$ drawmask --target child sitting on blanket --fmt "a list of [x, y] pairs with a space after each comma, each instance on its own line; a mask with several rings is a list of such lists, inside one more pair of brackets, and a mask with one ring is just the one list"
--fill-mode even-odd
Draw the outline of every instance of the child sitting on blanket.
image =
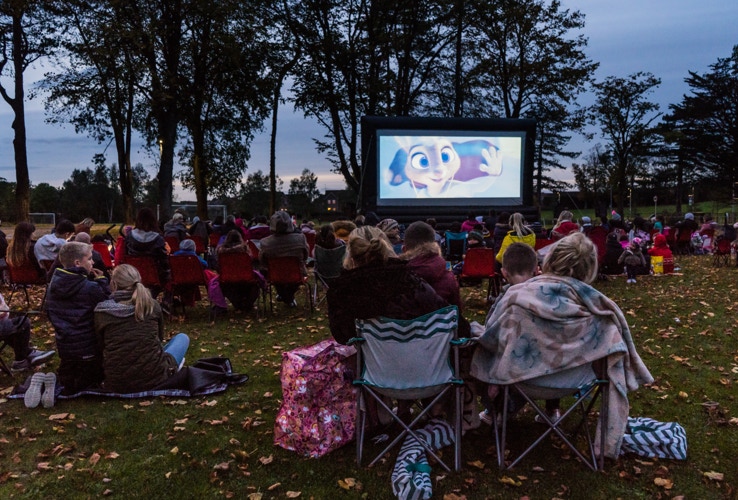
[[[502, 274], [507, 282], [491, 307], [486, 318], [485, 323], [490, 317], [503, 296], [510, 287], [524, 282], [538, 274], [539, 270], [537, 254], [533, 248], [525, 243], [515, 242], [508, 246], [503, 256]], [[482, 393], [482, 398], [485, 408], [479, 415], [480, 421], [490, 425], [492, 424], [492, 418], [489, 408], [498, 391], [498, 386], [490, 385]], [[558, 410], [558, 401], [552, 402], [553, 410]]]
[[189, 345], [189, 337], [182, 333], [176, 334], [163, 348], [161, 343], [163, 336], [163, 317], [160, 305], [152, 296], [150, 292], [141, 282], [140, 273], [132, 266], [123, 264], [116, 267], [112, 275], [112, 285], [113, 293], [110, 300], [99, 303], [95, 309], [95, 330], [103, 352], [104, 388], [115, 392], [126, 393], [146, 391], [155, 388], [163, 383], [183, 366], [185, 355]]

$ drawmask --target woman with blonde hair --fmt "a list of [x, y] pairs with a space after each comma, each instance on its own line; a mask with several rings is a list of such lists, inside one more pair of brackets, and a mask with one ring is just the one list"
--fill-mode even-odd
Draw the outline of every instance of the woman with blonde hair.
[[329, 322], [331, 333], [338, 342], [344, 344], [355, 335], [355, 320], [384, 316], [400, 319], [411, 319], [436, 310], [448, 305], [428, 284], [410, 270], [406, 261], [398, 259], [386, 235], [378, 228], [371, 226], [363, 226], [354, 230], [349, 234], [342, 274], [332, 282], [327, 294]]
[[574, 232], [580, 232], [580, 226], [575, 222], [573, 222], [573, 213], [567, 210], [563, 210], [559, 215], [558, 219], [551, 232], [551, 239], [558, 240]]
[[521, 213], [515, 212], [509, 217], [509, 225], [511, 229], [506, 235], [503, 240], [500, 248], [496, 255], [496, 260], [502, 265], [504, 252], [510, 244], [518, 242], [523, 243], [535, 248], [536, 236], [533, 230], [526, 226], [524, 217]]
[[135, 267], [122, 263], [113, 270], [111, 287], [113, 292], [111, 299], [99, 303], [95, 309], [95, 329], [103, 354], [104, 383], [103, 387], [112, 391], [126, 393], [150, 390], [162, 384], [182, 367], [189, 342], [187, 335], [180, 333], [174, 336], [166, 345], [162, 346], [164, 328], [162, 310], [147, 288], [142, 284], [140, 275]]
[[[488, 318], [473, 359], [471, 373], [478, 379], [492, 385], [526, 384], [548, 389], [576, 388], [594, 378], [593, 363], [604, 359], [610, 389], [608, 400], [608, 429], [597, 429], [605, 434], [605, 449], [595, 451], [611, 458], [617, 458], [626, 427], [629, 407], [627, 393], [637, 389], [640, 384], [652, 383], [653, 378], [637, 353], [627, 322], [620, 308], [611, 300], [590, 285], [597, 276], [597, 253], [594, 242], [578, 231], [563, 238], [552, 245], [543, 262], [542, 274], [509, 288]], [[555, 420], [558, 413], [557, 400], [552, 399], [546, 404], [549, 415]], [[551, 398], [558, 397], [558, 391], [551, 391]]]

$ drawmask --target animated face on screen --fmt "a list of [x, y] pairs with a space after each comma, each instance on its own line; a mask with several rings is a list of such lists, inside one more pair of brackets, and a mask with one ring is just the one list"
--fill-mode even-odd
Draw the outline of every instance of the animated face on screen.
[[390, 184], [395, 186], [409, 181], [417, 197], [420, 189], [425, 195], [430, 197], [443, 196], [454, 183], [464, 182], [482, 176], [499, 176], [502, 171], [502, 156], [498, 148], [485, 140], [477, 140], [460, 143], [454, 143], [443, 137], [398, 137], [399, 148], [389, 168]]

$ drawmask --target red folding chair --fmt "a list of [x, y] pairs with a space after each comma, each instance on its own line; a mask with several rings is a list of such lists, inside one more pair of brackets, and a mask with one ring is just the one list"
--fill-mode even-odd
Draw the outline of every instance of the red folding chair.
[[731, 249], [731, 242], [729, 239], [722, 236], [719, 236], [714, 243], [713, 262], [713, 266], [718, 267], [725, 265], [726, 267], [730, 265]]
[[160, 280], [155, 258], [148, 256], [126, 256], [125, 258], [125, 263], [131, 265], [136, 268], [141, 276], [141, 283], [148, 288], [153, 289], [158, 289], [159, 292], [163, 286]]
[[207, 252], [207, 248], [205, 240], [201, 236], [195, 235], [191, 235], [186, 238], [195, 242], [195, 252], [199, 255], [205, 255]]
[[[225, 252], [218, 255], [218, 265], [220, 273], [219, 277], [221, 285], [230, 285], [255, 286], [260, 287], [260, 283], [254, 273], [252, 259], [246, 252]], [[259, 295], [261, 299], [263, 309], [266, 310], [266, 297], [260, 288]], [[257, 306], [257, 315], [259, 310]]]
[[304, 286], [306, 294], [306, 299], [311, 314], [314, 308], [312, 294], [309, 286], [308, 277], [302, 274], [301, 260], [297, 257], [273, 257], [267, 260], [267, 266], [269, 275], [268, 280], [268, 287], [270, 311], [273, 311], [272, 288], [276, 285], [291, 285]]
[[248, 247], [251, 252], [252, 258], [253, 261], [257, 262], [259, 261], [259, 257], [260, 251], [256, 244], [251, 240], [247, 240], [246, 243]]
[[110, 252], [110, 248], [108, 246], [105, 242], [98, 241], [92, 243], [93, 249], [99, 253], [105, 266], [108, 270], [113, 269], [114, 265], [113, 259]]
[[458, 278], [461, 287], [465, 280], [483, 281], [488, 280], [487, 295], [487, 301], [491, 301], [492, 297], [496, 297], [499, 292], [499, 276], [496, 272], [495, 255], [494, 249], [488, 248], [473, 248], [468, 249], [463, 262], [462, 271]]
[[555, 240], [546, 238], [536, 238], [535, 247], [533, 248], [537, 251], [555, 242]]
[[189, 255], [181, 255], [177, 256], [170, 256], [169, 260], [171, 271], [171, 277], [172, 297], [179, 297], [182, 308], [182, 314], [185, 315], [185, 309], [188, 305], [193, 306], [195, 302], [201, 299], [200, 286], [207, 286], [207, 282], [203, 270], [202, 264], [197, 256]]
[[169, 247], [170, 253], [173, 253], [179, 250], [179, 246], [180, 240], [176, 237], [170, 236], [166, 236], [168, 237], [164, 237], [166, 243]]
[[306, 239], [308, 246], [309, 250], [308, 255], [310, 258], [314, 257], [314, 250], [316, 243], [316, 237], [317, 233], [313, 232], [311, 233], [303, 233]]
[[30, 308], [30, 297], [27, 289], [33, 286], [39, 286], [44, 287], [44, 294], [41, 305], [41, 311], [45, 301], [46, 285], [45, 277], [40, 275], [40, 270], [30, 261], [22, 266], [14, 266], [7, 262], [7, 270], [10, 288], [12, 289], [7, 301], [8, 307], [12, 303], [13, 297], [17, 291], [22, 290], [25, 296], [26, 302], [26, 309]]

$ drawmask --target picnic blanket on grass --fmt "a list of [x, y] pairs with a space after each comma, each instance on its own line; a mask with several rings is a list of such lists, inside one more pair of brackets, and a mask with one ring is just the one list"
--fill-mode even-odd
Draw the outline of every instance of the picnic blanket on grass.
[[[55, 391], [57, 399], [61, 400], [78, 398], [84, 396], [99, 396], [124, 399], [145, 398], [160, 396], [175, 397], [193, 397], [207, 395], [225, 391], [231, 385], [243, 384], [248, 381], [249, 375], [234, 373], [230, 360], [222, 357], [200, 359], [191, 366], [183, 367], [178, 373], [171, 377], [164, 383], [153, 389], [130, 393], [119, 393], [98, 387], [82, 390], [72, 394], [65, 394], [63, 387], [57, 384]], [[30, 375], [23, 383], [15, 387], [8, 397], [12, 399], [22, 399], [30, 383]]]

